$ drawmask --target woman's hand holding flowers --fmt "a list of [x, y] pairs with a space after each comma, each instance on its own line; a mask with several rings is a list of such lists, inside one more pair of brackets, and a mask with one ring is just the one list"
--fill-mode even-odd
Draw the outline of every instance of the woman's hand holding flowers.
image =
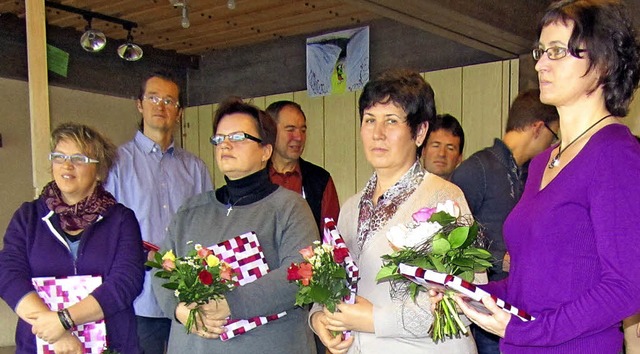
[[332, 331], [345, 331], [350, 330], [354, 331], [372, 333], [374, 332], [373, 311], [373, 304], [366, 299], [360, 296], [356, 296], [356, 300], [355, 304], [347, 304], [342, 302], [337, 305], [337, 311], [332, 313], [327, 309], [325, 307], [324, 312], [327, 318], [327, 328]]
[[203, 305], [180, 303], [176, 309], [176, 319], [183, 324], [187, 323], [188, 318], [190, 311], [197, 309], [200, 315], [195, 317], [197, 331], [191, 332], [204, 338], [211, 339], [217, 339], [220, 335], [226, 331], [225, 325], [230, 314], [230, 310], [227, 302], [225, 298], [220, 298], [217, 300], [211, 300]]
[[334, 354], [342, 354], [347, 353], [348, 350], [353, 343], [354, 338], [352, 335], [349, 339], [343, 340], [342, 332], [338, 332], [338, 336], [333, 334], [336, 333], [328, 328], [328, 320], [326, 314], [327, 310], [326, 309], [322, 312], [316, 312], [311, 317], [311, 324], [315, 332], [330, 352]]
[[484, 297], [482, 301], [486, 308], [491, 311], [491, 315], [480, 313], [466, 303], [459, 295], [455, 295], [455, 300], [458, 306], [470, 320], [486, 331], [494, 334], [502, 338], [505, 336], [506, 328], [511, 319], [512, 315], [498, 307], [495, 301], [489, 296]]

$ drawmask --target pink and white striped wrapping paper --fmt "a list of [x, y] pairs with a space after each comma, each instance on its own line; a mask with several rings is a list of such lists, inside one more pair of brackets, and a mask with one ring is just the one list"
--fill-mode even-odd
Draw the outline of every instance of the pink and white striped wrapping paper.
[[[254, 232], [249, 232], [209, 247], [220, 260], [229, 264], [236, 272], [238, 279], [237, 286], [242, 286], [252, 282], [261, 277], [269, 272], [269, 268], [266, 262], [264, 254], [257, 237]], [[221, 341], [226, 341], [232, 338], [245, 333], [255, 328], [283, 317], [286, 315], [286, 311], [268, 316], [259, 316], [248, 319], [229, 319], [225, 326], [227, 331], [220, 336]]]
[[[32, 283], [38, 294], [49, 307], [53, 311], [59, 311], [76, 303], [83, 299], [102, 283], [101, 276], [82, 275], [80, 276], [71, 276], [62, 278], [48, 277], [42, 277], [32, 278]], [[106, 346], [106, 326], [103, 319], [99, 321], [92, 322], [74, 327], [73, 334], [83, 343], [84, 349], [83, 353], [88, 354], [100, 354]], [[36, 337], [37, 354], [54, 354], [53, 346], [41, 339]]]
[[[355, 302], [357, 291], [357, 283], [359, 279], [359, 270], [350, 252], [347, 247], [343, 238], [340, 234], [333, 219], [331, 218], [324, 218], [325, 226], [323, 232], [323, 243], [331, 245], [337, 248], [345, 248], [348, 252], [348, 256], [344, 259], [345, 268], [347, 275], [348, 288], [350, 289], [351, 293], [343, 298], [343, 301], [348, 304], [354, 304]], [[343, 331], [344, 339], [348, 339], [351, 335], [351, 331]]]
[[442, 287], [454, 290], [468, 298], [470, 304], [480, 311], [486, 313], [491, 313], [482, 303], [481, 299], [487, 296], [491, 296], [499, 307], [503, 309], [504, 311], [516, 316], [523, 321], [530, 321], [536, 318], [520, 309], [493, 295], [473, 284], [468, 282], [457, 276], [438, 272], [422, 268], [401, 263], [399, 266], [399, 273], [414, 282], [427, 288], [436, 287]]

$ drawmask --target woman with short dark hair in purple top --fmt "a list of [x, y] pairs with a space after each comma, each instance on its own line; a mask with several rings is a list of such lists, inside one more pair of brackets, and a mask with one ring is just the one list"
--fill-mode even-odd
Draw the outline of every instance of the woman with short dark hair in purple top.
[[[133, 301], [141, 291], [144, 273], [142, 243], [138, 222], [131, 210], [116, 202], [113, 196], [101, 186], [116, 157], [115, 146], [95, 130], [80, 124], [64, 123], [52, 131], [50, 160], [53, 181], [46, 185], [38, 199], [23, 204], [15, 213], [4, 236], [4, 247], [0, 252], [0, 296], [19, 316], [16, 332], [16, 354], [37, 353], [36, 337], [48, 342], [55, 353], [84, 353], [83, 347], [86, 337], [81, 340], [71, 332], [76, 326], [104, 319], [107, 345], [112, 349], [123, 354], [136, 354], [140, 352], [137, 337]], [[78, 275], [101, 276], [101, 284], [80, 301], [59, 311], [51, 311], [35, 290], [31, 279], [35, 277], [50, 277], [63, 278]]]
[[623, 336], [620, 326], [623, 319], [640, 311], [640, 145], [620, 118], [627, 116], [629, 104], [640, 78], [640, 54], [639, 45], [624, 5], [615, 0], [563, 0], [551, 4], [540, 24], [538, 41], [533, 53], [543, 103], [556, 106], [560, 117], [561, 141], [532, 160], [523, 196], [504, 223], [505, 242], [511, 257], [510, 276], [502, 281], [490, 283], [483, 288], [537, 317], [534, 321], [525, 322], [499, 309], [490, 298], [483, 299], [493, 315], [479, 313], [459, 299], [458, 303], [466, 315], [481, 327], [502, 337], [500, 346], [502, 353], [578, 353], [617, 354], [622, 352]]

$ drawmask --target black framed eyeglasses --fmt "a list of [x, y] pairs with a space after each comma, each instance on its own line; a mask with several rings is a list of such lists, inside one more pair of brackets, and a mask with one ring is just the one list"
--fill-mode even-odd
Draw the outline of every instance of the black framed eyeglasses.
[[[550, 60], [558, 60], [564, 58], [569, 53], [569, 49], [564, 47], [554, 46], [546, 49], [538, 48], [534, 48], [532, 51], [532, 55], [535, 61], [540, 60], [545, 53]], [[585, 49], [577, 49], [575, 54], [579, 54], [588, 51]]]
[[92, 163], [99, 163], [99, 161], [80, 154], [68, 155], [62, 153], [56, 152], [51, 152], [48, 157], [52, 163], [61, 164], [68, 160], [74, 165], [84, 165]]
[[552, 130], [550, 126], [546, 123], [544, 123], [544, 126], [550, 131], [554, 138], [553, 142], [552, 140], [552, 144], [553, 144], [557, 143], [560, 139], [557, 133]]
[[224, 134], [217, 134], [213, 135], [210, 139], [211, 144], [217, 146], [223, 142], [227, 137], [230, 142], [240, 142], [246, 139], [252, 140], [258, 143], [262, 143], [261, 139], [244, 132], [234, 132], [226, 135]]
[[168, 97], [163, 98], [156, 95], [146, 95], [142, 98], [149, 101], [155, 105], [160, 105], [160, 103], [165, 104], [163, 105], [171, 107], [175, 108], [179, 108], [180, 106], [179, 102], [176, 100], [172, 98]]

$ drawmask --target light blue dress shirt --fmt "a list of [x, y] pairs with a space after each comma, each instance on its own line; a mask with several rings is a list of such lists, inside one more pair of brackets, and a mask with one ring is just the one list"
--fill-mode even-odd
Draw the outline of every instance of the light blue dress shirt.
[[[161, 147], [138, 130], [134, 139], [118, 148], [118, 159], [111, 171], [105, 187], [118, 201], [134, 211], [139, 222], [143, 239], [161, 247], [169, 224], [173, 216], [187, 198], [213, 189], [212, 179], [204, 162], [192, 154], [171, 144], [167, 151], [163, 153]], [[146, 272], [143, 291], [134, 302], [136, 315], [148, 317], [172, 317], [172, 314], [164, 315], [157, 303], [151, 286], [150, 272]]]

